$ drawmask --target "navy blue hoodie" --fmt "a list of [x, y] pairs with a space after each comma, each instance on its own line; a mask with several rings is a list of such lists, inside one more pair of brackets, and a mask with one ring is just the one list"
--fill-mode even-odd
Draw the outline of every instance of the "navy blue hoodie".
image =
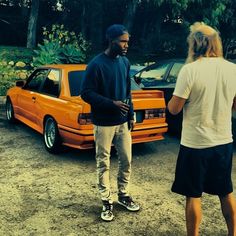
[[[82, 87], [81, 96], [83, 100], [91, 105], [92, 120], [95, 125], [105, 126], [109, 126], [118, 125], [123, 123], [133, 118], [133, 107], [131, 99], [131, 83], [129, 74], [130, 66], [129, 62], [127, 58], [123, 56], [119, 56], [116, 58], [111, 58], [104, 53], [101, 53], [94, 58], [88, 65], [86, 71], [85, 76], [82, 83]], [[121, 112], [119, 108], [112, 101], [124, 101], [125, 99], [129, 99], [130, 111], [124, 116]]]

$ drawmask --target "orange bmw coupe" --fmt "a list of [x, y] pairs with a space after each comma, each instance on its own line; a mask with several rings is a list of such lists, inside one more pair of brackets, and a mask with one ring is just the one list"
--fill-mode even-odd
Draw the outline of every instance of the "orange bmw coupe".
[[[84, 102], [80, 96], [80, 90], [82, 79], [87, 65], [51, 65], [38, 68], [32, 73], [26, 81], [17, 81], [16, 86], [8, 90], [6, 98], [6, 117], [9, 122], [19, 120], [42, 134], [45, 146], [48, 151], [52, 153], [57, 153], [62, 145], [80, 149], [88, 149], [94, 147], [93, 127], [90, 116], [90, 105]], [[163, 135], [167, 130], [167, 125], [165, 115], [165, 108], [166, 106], [163, 92], [156, 90], [141, 90], [132, 79], [132, 96], [136, 121], [132, 134], [132, 143], [139, 143], [159, 140], [163, 139]]]

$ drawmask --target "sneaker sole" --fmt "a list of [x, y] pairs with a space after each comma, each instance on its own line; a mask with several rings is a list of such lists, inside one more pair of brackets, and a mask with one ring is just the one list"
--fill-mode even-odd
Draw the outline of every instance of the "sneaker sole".
[[104, 218], [101, 216], [101, 219], [106, 222], [111, 222], [114, 218], [114, 216], [111, 218], [110, 219]]
[[124, 207], [128, 210], [132, 212], [136, 212], [140, 210], [140, 208], [136, 209], [129, 208], [124, 204], [122, 202], [118, 201], [118, 205], [119, 204]]

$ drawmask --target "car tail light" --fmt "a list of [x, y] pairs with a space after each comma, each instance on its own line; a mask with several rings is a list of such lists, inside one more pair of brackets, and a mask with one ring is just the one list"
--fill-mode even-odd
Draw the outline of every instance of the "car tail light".
[[92, 124], [91, 115], [91, 113], [81, 113], [83, 114], [79, 114], [78, 121], [79, 124], [82, 125], [87, 125]]
[[145, 110], [145, 119], [161, 118], [165, 118], [166, 116], [165, 109], [163, 108], [159, 109], [151, 109]]

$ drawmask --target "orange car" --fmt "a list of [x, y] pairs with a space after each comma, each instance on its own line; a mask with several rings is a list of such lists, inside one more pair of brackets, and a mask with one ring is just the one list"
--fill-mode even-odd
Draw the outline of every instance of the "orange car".
[[[76, 148], [83, 149], [94, 148], [93, 127], [90, 116], [90, 105], [84, 102], [80, 96], [80, 88], [82, 79], [87, 65], [50, 65], [36, 69], [26, 81], [17, 81], [16, 86], [8, 90], [6, 100], [6, 116], [8, 121], [11, 122], [17, 119], [39, 132], [43, 134], [45, 147], [50, 152], [55, 153], [59, 151], [61, 145], [64, 145]], [[159, 140], [163, 139], [163, 135], [167, 130], [167, 125], [165, 117], [165, 101], [162, 91], [154, 90], [142, 90], [132, 90], [132, 95], [136, 120], [135, 126], [132, 132], [132, 139], [133, 143], [139, 143]], [[135, 86], [134, 81], [132, 81], [134, 88]]]

